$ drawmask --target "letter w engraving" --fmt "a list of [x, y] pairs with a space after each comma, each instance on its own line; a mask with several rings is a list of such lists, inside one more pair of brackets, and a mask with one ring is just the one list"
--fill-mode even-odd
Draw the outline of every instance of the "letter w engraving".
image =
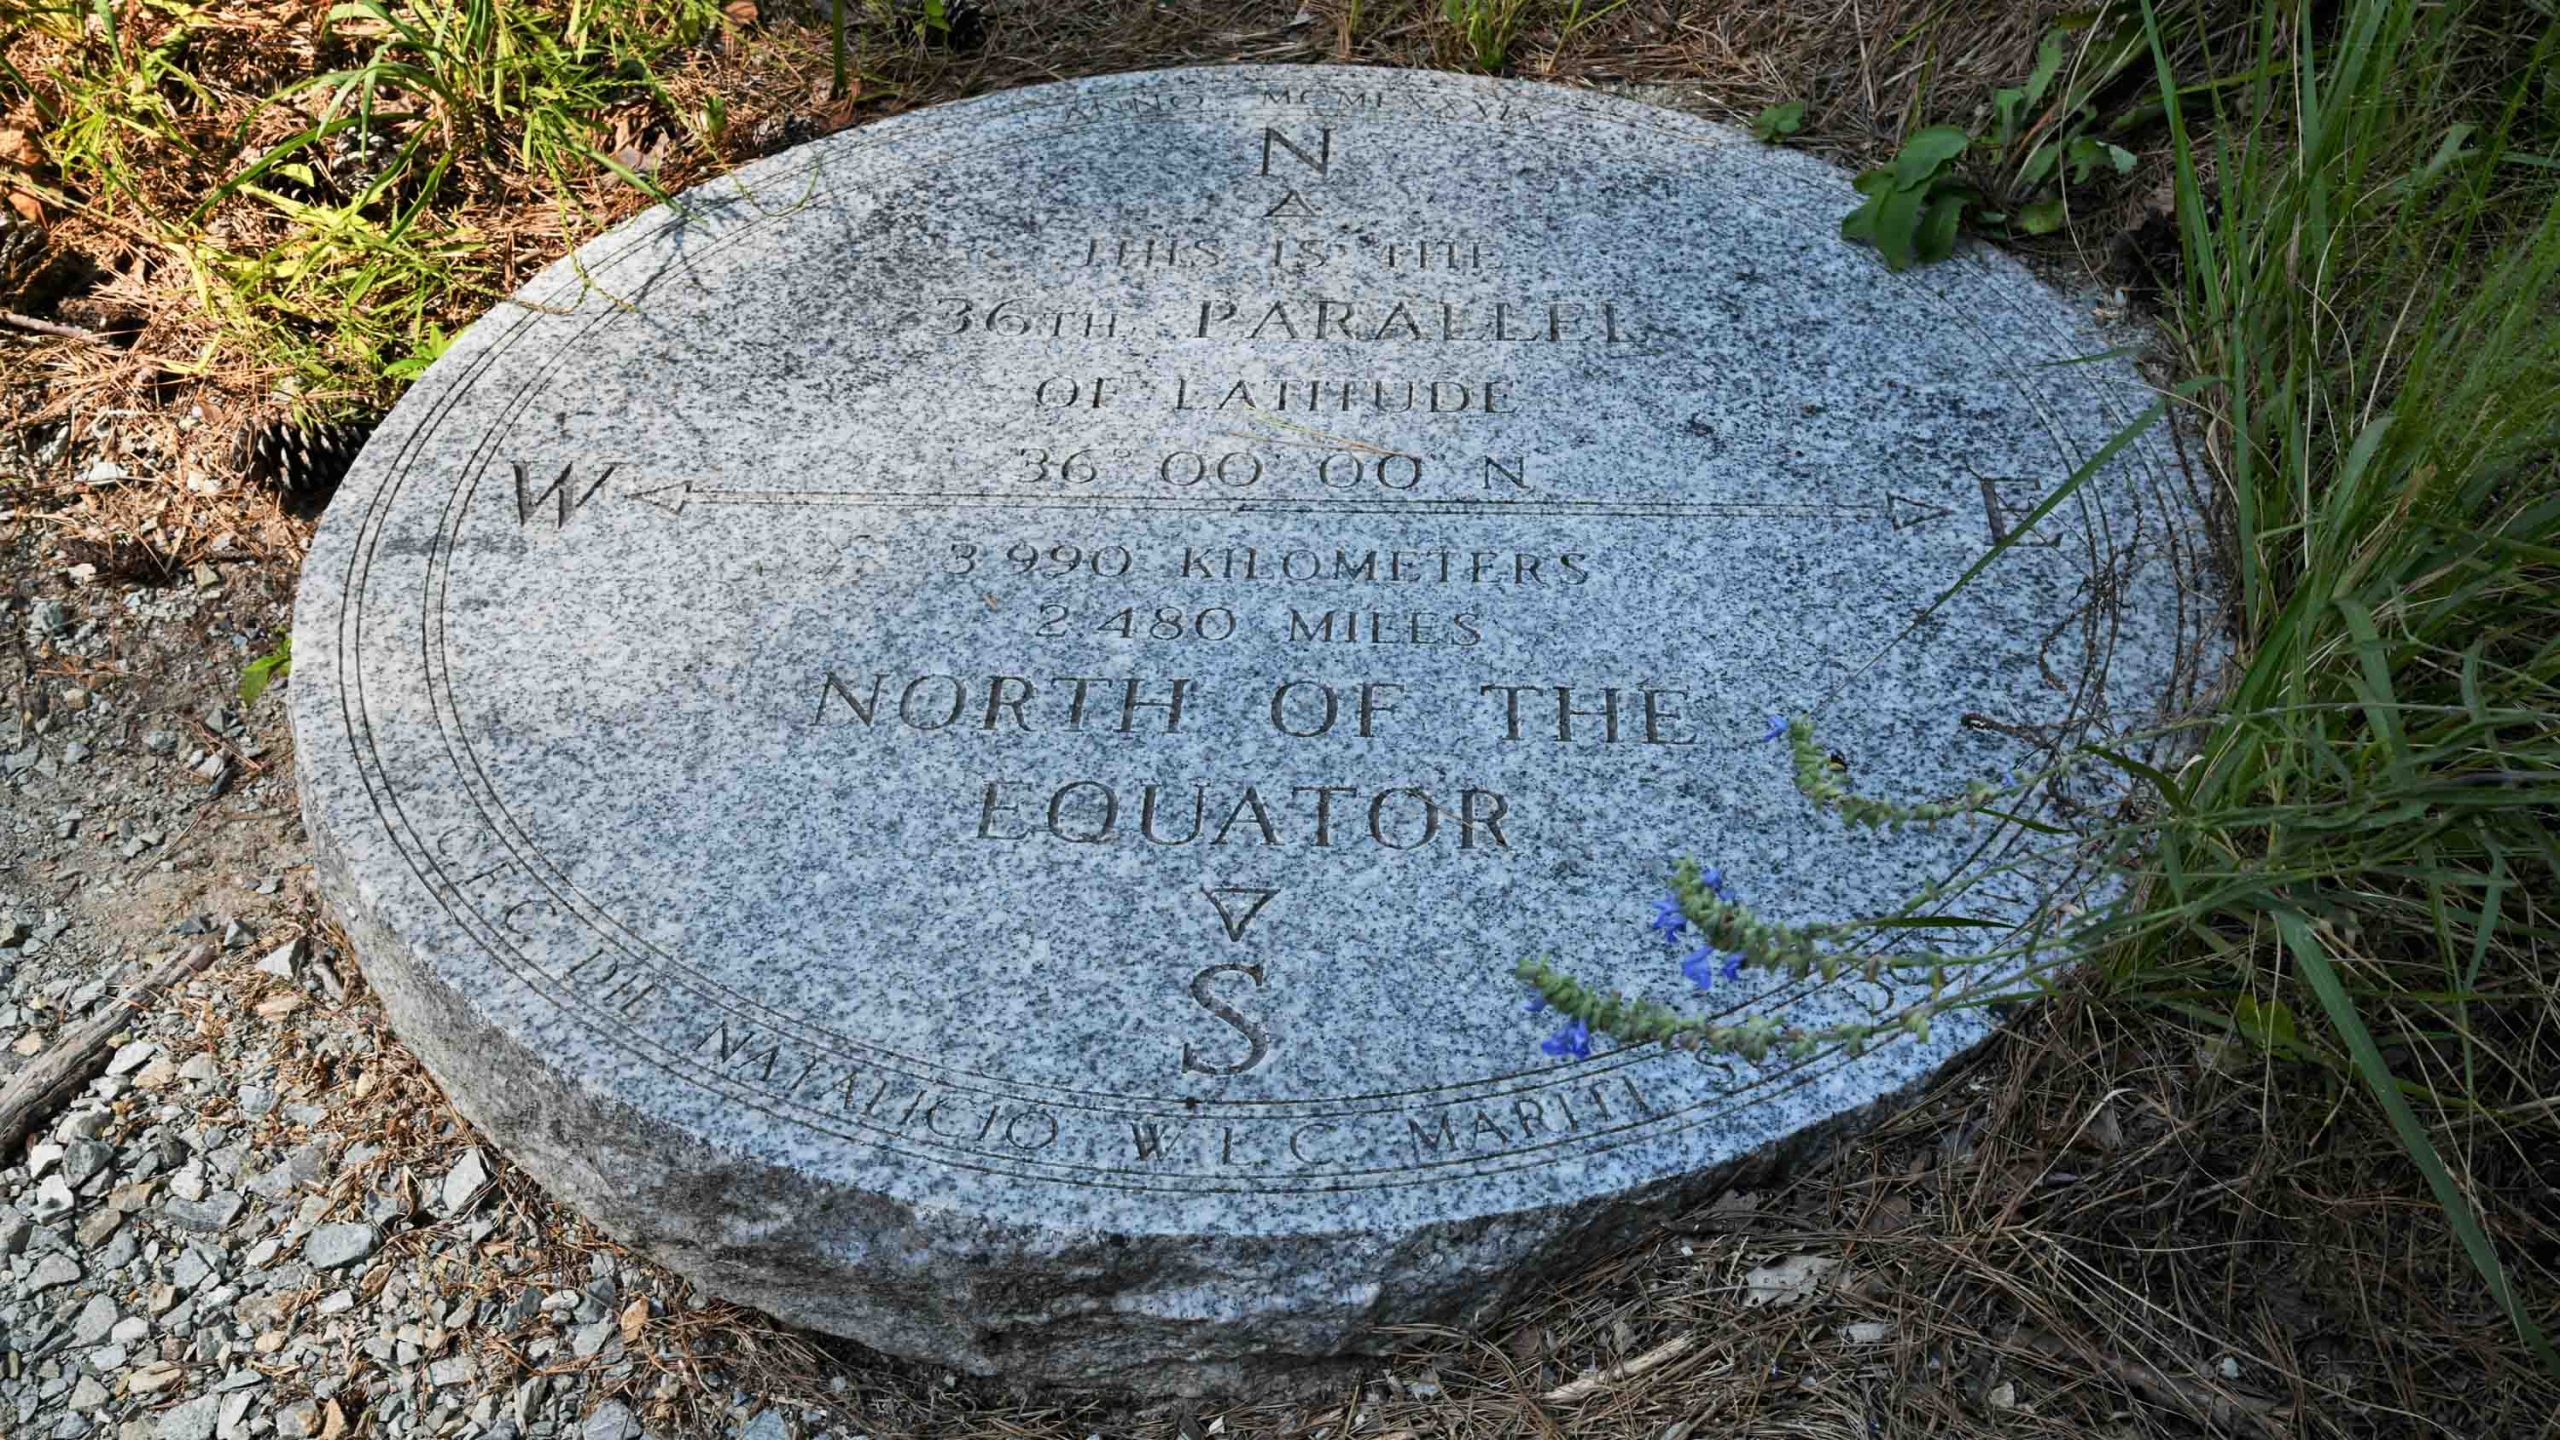
[[1262, 136], [1260, 175], [1267, 176], [1272, 174], [1273, 151], [1275, 146], [1321, 174], [1329, 174], [1331, 132], [1330, 127], [1319, 128], [1316, 148], [1312, 153], [1274, 128], [1265, 126]]
[[512, 464], [520, 526], [530, 523], [530, 516], [544, 508], [544, 502], [556, 499], [556, 529], [565, 527], [574, 511], [597, 492], [618, 466], [608, 463], [582, 488], [578, 488], [573, 478], [574, 465], [564, 464], [555, 478], [539, 492], [532, 492], [526, 465], [519, 460]]

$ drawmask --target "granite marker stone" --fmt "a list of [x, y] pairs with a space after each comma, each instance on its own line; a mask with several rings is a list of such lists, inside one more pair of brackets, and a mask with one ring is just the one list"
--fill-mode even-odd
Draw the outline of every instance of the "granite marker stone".
[[[1894, 276], [1836, 232], [1855, 195], [1828, 166], [1644, 104], [1526, 83], [1370, 70], [1253, 67], [1102, 77], [908, 113], [764, 160], [616, 227], [459, 337], [375, 435], [318, 532], [298, 604], [292, 689], [305, 811], [323, 883], [393, 1019], [474, 1122], [556, 1194], [720, 1294], [902, 1354], [1016, 1379], [1176, 1388], [1233, 1386], [1381, 1343], [1382, 1325], [1479, 1322], [1522, 1288], [1924, 1080], [1986, 1033], [1970, 1013], [1864, 1054], [1767, 1065], [1656, 1048], [1548, 1056], [1553, 1017], [1523, 1013], [1512, 964], [1542, 954], [1632, 993], [1813, 1023], [1890, 1012], [1907, 995], [1749, 974], [1702, 995], [1646, 923], [1674, 858], [1708, 860], [1774, 919], [1833, 919], [1890, 910], [1935, 878], [2005, 862], [2014, 833], [1853, 833], [1797, 796], [1766, 717], [1810, 711], [1863, 788], [1939, 796], [2176, 707], [2208, 608], [2192, 602], [2194, 518], [2157, 436], [2125, 449], [1944, 605], [1929, 606], [2151, 401], [2071, 305], [1992, 252]], [[2084, 880], [2030, 872], [1975, 902], [1994, 920], [2035, 916]]]

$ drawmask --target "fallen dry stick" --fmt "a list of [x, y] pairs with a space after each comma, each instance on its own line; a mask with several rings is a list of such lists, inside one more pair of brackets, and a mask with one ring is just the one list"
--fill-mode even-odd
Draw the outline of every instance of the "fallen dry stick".
[[91, 329], [43, 320], [14, 312], [0, 311], [0, 324], [31, 333], [83, 341], [103, 345], [111, 344], [109, 337]]
[[1617, 1365], [1580, 1377], [1547, 1393], [1541, 1398], [1547, 1403], [1569, 1403], [1580, 1400], [1618, 1382], [1640, 1376], [1674, 1360], [1691, 1348], [1696, 1337], [1684, 1334]]
[[112, 1037], [136, 1018], [145, 1006], [164, 989], [206, 967], [220, 949], [209, 939], [167, 959], [95, 1015], [71, 1028], [0, 1087], [0, 1153], [19, 1143], [40, 1116], [50, 1113], [105, 1066]]

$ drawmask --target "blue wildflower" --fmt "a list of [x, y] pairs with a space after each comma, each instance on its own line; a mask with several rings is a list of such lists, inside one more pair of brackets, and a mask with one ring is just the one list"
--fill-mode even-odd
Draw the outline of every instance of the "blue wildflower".
[[1703, 866], [1700, 872], [1700, 883], [1720, 900], [1730, 903], [1734, 897], [1718, 866]]
[[1764, 743], [1784, 739], [1788, 733], [1788, 724], [1781, 716], [1773, 714], [1768, 717], [1766, 731], [1761, 738]]
[[1543, 994], [1533, 993], [1522, 999], [1520, 1007], [1523, 1014], [1536, 1014], [1546, 1010], [1548, 1003]]
[[1541, 1043], [1541, 1050], [1549, 1056], [1579, 1060], [1589, 1057], [1591, 1049], [1590, 1033], [1587, 1024], [1577, 1018]]
[[1683, 960], [1682, 969], [1684, 975], [1703, 990], [1712, 990], [1717, 979], [1732, 981], [1738, 978], [1745, 957], [1742, 952], [1721, 952], [1708, 945], [1702, 945]]
[[1665, 896], [1657, 901], [1650, 927], [1657, 932], [1666, 944], [1674, 944], [1688, 923], [1676, 896]]

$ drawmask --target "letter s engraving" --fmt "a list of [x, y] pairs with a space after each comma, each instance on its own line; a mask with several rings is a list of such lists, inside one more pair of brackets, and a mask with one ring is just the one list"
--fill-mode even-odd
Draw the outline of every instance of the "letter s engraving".
[[1189, 993], [1200, 1006], [1241, 1035], [1249, 1047], [1243, 1058], [1231, 1063], [1214, 1063], [1203, 1060], [1188, 1041], [1183, 1044], [1181, 1066], [1183, 1072], [1216, 1076], [1232, 1075], [1248, 1071], [1266, 1059], [1274, 1042], [1269, 1028], [1219, 997], [1212, 989], [1213, 981], [1225, 974], [1242, 974], [1258, 989], [1265, 981], [1260, 964], [1223, 963], [1200, 970], [1189, 983]]

